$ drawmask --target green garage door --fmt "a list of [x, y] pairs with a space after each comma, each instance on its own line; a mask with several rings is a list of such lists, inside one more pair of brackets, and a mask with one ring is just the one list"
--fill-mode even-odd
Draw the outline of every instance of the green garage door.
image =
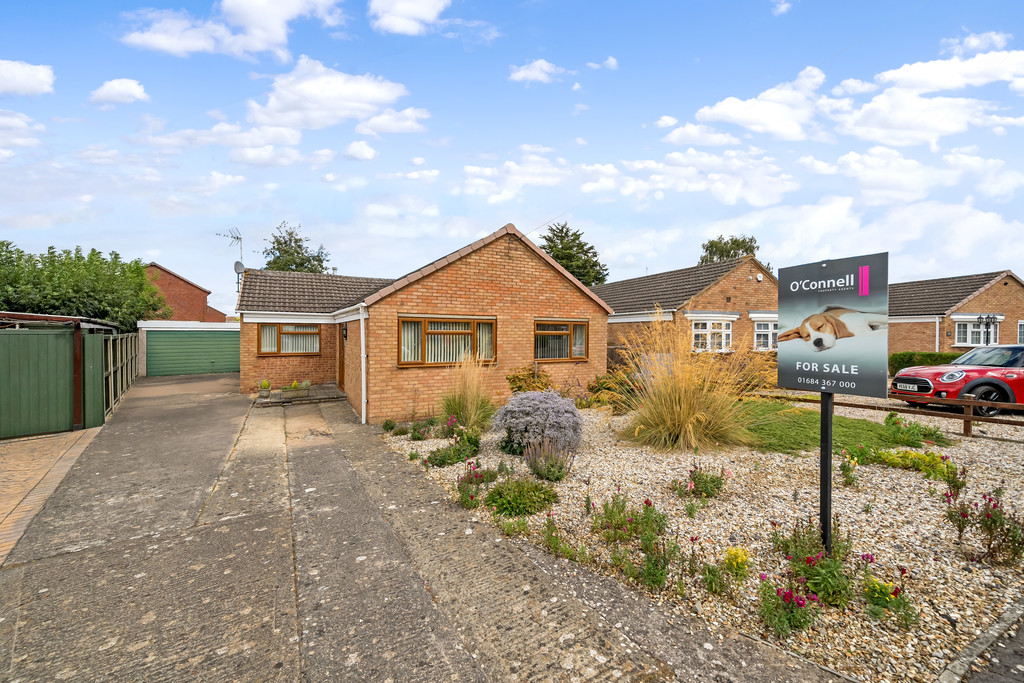
[[146, 367], [148, 376], [158, 376], [236, 372], [240, 371], [239, 343], [240, 331], [202, 330], [150, 330], [146, 333]]

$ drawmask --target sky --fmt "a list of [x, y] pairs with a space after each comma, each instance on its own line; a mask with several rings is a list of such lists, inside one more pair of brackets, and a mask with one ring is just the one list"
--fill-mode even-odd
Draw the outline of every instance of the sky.
[[[566, 221], [596, 247], [613, 281], [695, 265], [709, 237], [742, 234], [757, 237], [760, 258], [775, 268], [887, 250], [892, 282], [1011, 269], [1024, 276], [1024, 5], [1017, 0], [837, 3], [814, 0], [655, 1], [273, 0], [66, 2], [5, 3], [0, 12], [0, 237], [31, 253], [82, 246], [158, 263], [212, 291], [209, 304], [231, 314], [236, 303], [235, 260], [258, 269], [273, 229], [284, 221], [330, 253], [329, 266], [346, 275], [398, 277], [511, 222], [538, 244], [548, 224]], [[242, 235], [241, 251], [226, 235], [234, 228]]]

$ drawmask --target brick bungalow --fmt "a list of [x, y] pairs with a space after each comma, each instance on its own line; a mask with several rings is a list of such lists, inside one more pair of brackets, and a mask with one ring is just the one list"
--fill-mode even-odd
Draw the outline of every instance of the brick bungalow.
[[241, 392], [251, 392], [264, 377], [276, 386], [296, 380], [339, 384], [364, 423], [434, 414], [449, 380], [450, 367], [466, 351], [491, 364], [486, 373], [486, 388], [499, 402], [510, 394], [505, 375], [520, 366], [541, 364], [557, 383], [579, 380], [584, 383], [607, 370], [604, 349], [610, 307], [510, 224], [483, 238], [396, 280], [258, 270], [245, 270], [237, 308], [241, 318]]
[[[889, 288], [889, 353], [905, 351], [965, 352], [971, 348], [988, 343], [1024, 343], [1024, 282], [1010, 270], [971, 275], [891, 284]], [[986, 325], [978, 321], [979, 316], [991, 316], [986, 339]]]
[[744, 257], [595, 286], [591, 290], [612, 307], [613, 312], [608, 321], [608, 350], [620, 347], [626, 335], [640, 326], [654, 320], [658, 309], [693, 337], [694, 348], [725, 351], [741, 340], [757, 349], [776, 349], [778, 332], [778, 282], [774, 275], [753, 256]]
[[162, 266], [152, 261], [146, 268], [147, 276], [162, 294], [173, 315], [168, 320], [224, 323], [227, 315], [208, 305], [207, 298], [211, 292]]

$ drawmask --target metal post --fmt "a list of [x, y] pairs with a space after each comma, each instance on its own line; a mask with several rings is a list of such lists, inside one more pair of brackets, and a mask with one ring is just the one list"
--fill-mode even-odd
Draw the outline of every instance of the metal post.
[[823, 544], [827, 554], [832, 552], [831, 498], [832, 484], [832, 455], [834, 394], [830, 392], [821, 392], [820, 442], [820, 482], [819, 519]]

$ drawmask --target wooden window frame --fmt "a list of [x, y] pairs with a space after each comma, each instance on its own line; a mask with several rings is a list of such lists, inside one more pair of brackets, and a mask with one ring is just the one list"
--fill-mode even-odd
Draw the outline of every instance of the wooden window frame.
[[[256, 323], [257, 327], [257, 356], [319, 356], [322, 352], [322, 336], [321, 338], [322, 326], [318, 323], [292, 323]], [[318, 337], [318, 346], [321, 350], [314, 352], [282, 352], [282, 335], [309, 336], [314, 335]], [[261, 350], [262, 336], [262, 327], [271, 325], [276, 326], [277, 334], [277, 351], [270, 352]], [[282, 332], [282, 325], [316, 325], [317, 329], [315, 332]]]
[[[429, 331], [429, 335], [471, 335], [471, 341], [474, 358], [478, 356], [477, 326], [479, 323], [490, 324], [492, 328], [493, 357], [489, 359], [478, 359], [482, 364], [497, 364], [498, 330], [497, 319], [479, 318], [447, 318], [424, 316], [399, 316], [396, 325], [396, 334], [397, 345], [396, 359], [398, 367], [439, 367], [454, 366], [456, 362], [426, 362], [426, 338], [428, 334], [429, 323], [470, 323], [471, 327], [470, 331], [452, 330], [443, 330]], [[422, 361], [402, 361], [402, 334], [401, 330], [403, 322], [421, 322], [420, 346], [422, 353]]]
[[[534, 357], [534, 362], [541, 363], [553, 363], [584, 362], [589, 361], [589, 350], [590, 342], [589, 321], [569, 320], [535, 320], [534, 327], [534, 348], [536, 357], [536, 339], [537, 335], [552, 336], [569, 336], [569, 343], [570, 357], [566, 358], [542, 359]], [[573, 343], [572, 336], [574, 332], [574, 326], [581, 326], [585, 327], [586, 345], [583, 356], [573, 356]], [[541, 331], [537, 329], [538, 325], [569, 325], [569, 330], [564, 332], [558, 331]]]

